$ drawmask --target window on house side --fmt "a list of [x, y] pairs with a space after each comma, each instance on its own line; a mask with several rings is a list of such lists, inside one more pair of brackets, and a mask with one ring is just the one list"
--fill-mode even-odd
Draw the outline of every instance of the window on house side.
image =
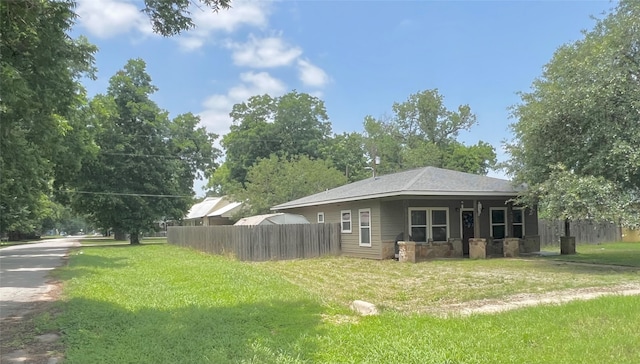
[[341, 232], [344, 233], [351, 233], [352, 231], [351, 218], [351, 210], [345, 210], [341, 211]]
[[325, 219], [324, 212], [318, 212], [317, 215], [317, 222], [320, 223], [324, 223], [325, 221]]
[[359, 245], [369, 247], [371, 246], [371, 209], [359, 209]]

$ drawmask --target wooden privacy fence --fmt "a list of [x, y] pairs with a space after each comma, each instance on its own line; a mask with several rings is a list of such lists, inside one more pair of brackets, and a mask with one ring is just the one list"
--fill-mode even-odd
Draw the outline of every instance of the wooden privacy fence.
[[280, 260], [317, 257], [327, 255], [337, 255], [341, 253], [340, 242], [340, 224], [302, 224], [296, 225], [240, 226], [184, 226], [168, 227], [167, 238], [168, 243], [180, 246], [193, 248], [208, 253], [220, 255], [232, 255], [243, 261], [255, 261]]
[[[576, 238], [576, 243], [583, 244], [595, 244], [599, 243], [621, 241], [622, 237], [620, 227], [612, 223], [598, 223], [588, 220], [570, 221], [571, 235]], [[560, 245], [560, 236], [564, 236], [564, 220], [546, 220], [540, 219], [538, 223], [541, 245]]]

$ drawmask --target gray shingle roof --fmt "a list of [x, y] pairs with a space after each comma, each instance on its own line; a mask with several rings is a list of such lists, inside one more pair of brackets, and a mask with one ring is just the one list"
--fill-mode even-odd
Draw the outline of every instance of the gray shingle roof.
[[428, 196], [516, 196], [521, 189], [514, 187], [510, 181], [496, 178], [431, 167], [425, 167], [366, 179], [275, 206], [271, 210], [284, 210], [284, 209], [374, 198], [409, 195]]

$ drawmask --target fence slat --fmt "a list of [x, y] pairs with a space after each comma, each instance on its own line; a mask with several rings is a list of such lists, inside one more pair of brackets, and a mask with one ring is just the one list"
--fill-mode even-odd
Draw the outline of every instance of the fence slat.
[[184, 247], [188, 247], [211, 254], [222, 255], [234, 254], [237, 260], [252, 261], [298, 259], [340, 254], [340, 235], [339, 224], [324, 224], [246, 226], [172, 226], [167, 229], [167, 239], [168, 243]]

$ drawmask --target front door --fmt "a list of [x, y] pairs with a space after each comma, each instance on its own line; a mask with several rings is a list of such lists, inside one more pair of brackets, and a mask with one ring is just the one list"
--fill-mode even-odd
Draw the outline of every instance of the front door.
[[463, 253], [465, 256], [469, 254], [469, 239], [474, 237], [474, 215], [475, 215], [473, 210], [463, 210], [461, 214], [462, 238], [463, 249]]

